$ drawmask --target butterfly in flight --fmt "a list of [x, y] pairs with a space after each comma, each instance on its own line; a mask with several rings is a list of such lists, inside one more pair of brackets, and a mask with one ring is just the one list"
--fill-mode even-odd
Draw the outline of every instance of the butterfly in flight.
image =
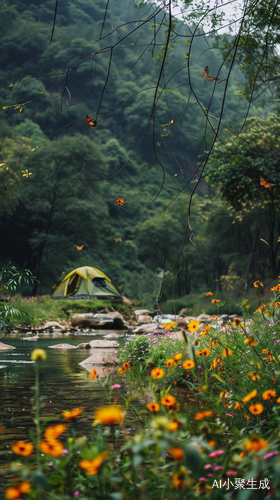
[[122, 241], [121, 236], [120, 234], [120, 236], [116, 238], [111, 238], [116, 242], [120, 241], [121, 242]]
[[74, 245], [77, 249], [78, 250], [82, 250], [84, 247], [84, 245], [79, 246], [75, 245]]
[[125, 203], [126, 199], [116, 198], [115, 199], [117, 204], [119, 205], [123, 205]]
[[86, 117], [88, 124], [92, 127], [96, 127], [97, 125], [97, 120], [93, 119], [91, 119], [86, 113]]
[[201, 78], [207, 78], [207, 82], [210, 82], [215, 80], [218, 81], [219, 79], [220, 78], [210, 76], [209, 73], [209, 68], [210, 67], [206, 66], [204, 72], [202, 73]]
[[27, 177], [27, 178], [31, 175], [33, 174], [26, 169], [25, 171], [21, 171], [23, 175], [23, 177]]
[[262, 177], [260, 177], [260, 185], [266, 187], [264, 188], [268, 188], [274, 186], [275, 186], [275, 184], [266, 182], [264, 178]]

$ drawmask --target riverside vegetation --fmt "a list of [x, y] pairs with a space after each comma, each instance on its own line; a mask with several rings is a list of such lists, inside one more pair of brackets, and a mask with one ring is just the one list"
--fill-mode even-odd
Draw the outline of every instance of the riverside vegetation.
[[[34, 431], [23, 441], [13, 442], [7, 456], [7, 464], [1, 472], [9, 472], [10, 483], [4, 492], [7, 499], [45, 500], [52, 499], [62, 500], [98, 498], [120, 500], [145, 498], [167, 500], [205, 498], [218, 499], [222, 498], [253, 499], [279, 498], [280, 465], [279, 456], [280, 434], [279, 349], [280, 335], [279, 322], [280, 300], [280, 283], [273, 287], [273, 299], [267, 304], [262, 304], [251, 314], [249, 301], [243, 300], [240, 304], [244, 319], [221, 325], [213, 316], [211, 323], [202, 325], [192, 319], [183, 331], [184, 341], [169, 341], [170, 331], [177, 326], [173, 323], [166, 325], [166, 335], [160, 339], [152, 335], [142, 335], [128, 339], [121, 354], [124, 363], [118, 371], [119, 380], [114, 380], [101, 408], [92, 408], [93, 428], [90, 437], [75, 432], [75, 422], [82, 414], [83, 408], [70, 408], [59, 415], [54, 415], [52, 425], [49, 418], [41, 422], [40, 367], [46, 357], [45, 350], [35, 349], [31, 355], [35, 369], [34, 400]], [[137, 412], [141, 427], [132, 437], [126, 430], [126, 413], [137, 397], [144, 401], [144, 409]], [[118, 392], [123, 383], [129, 387], [129, 394], [124, 400]], [[98, 367], [89, 376], [90, 382], [95, 384]], [[259, 280], [254, 283], [258, 291], [263, 285]], [[208, 291], [209, 300], [218, 302]], [[8, 432], [1, 426], [1, 433]]]

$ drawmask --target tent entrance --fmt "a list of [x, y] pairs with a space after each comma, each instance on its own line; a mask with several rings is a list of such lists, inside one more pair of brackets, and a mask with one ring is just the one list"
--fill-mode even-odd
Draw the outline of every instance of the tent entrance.
[[75, 294], [76, 291], [78, 290], [81, 278], [78, 274], [74, 274], [74, 275], [70, 277], [67, 288], [66, 296], [69, 296]]
[[92, 281], [94, 285], [98, 288], [107, 288], [106, 281], [104, 278], [100, 278], [96, 277], [98, 278], [93, 278]]

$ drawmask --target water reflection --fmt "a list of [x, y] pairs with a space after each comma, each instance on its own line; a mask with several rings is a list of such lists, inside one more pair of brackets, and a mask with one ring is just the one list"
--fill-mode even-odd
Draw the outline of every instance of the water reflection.
[[[109, 380], [102, 378], [89, 381], [87, 372], [92, 370], [92, 366], [88, 365], [84, 367], [79, 364], [91, 354], [92, 349], [78, 349], [65, 350], [57, 349], [49, 349], [48, 346], [63, 342], [61, 337], [48, 335], [43, 337], [36, 343], [27, 342], [17, 338], [9, 338], [8, 344], [16, 347], [16, 351], [0, 351], [0, 423], [5, 426], [5, 433], [0, 434], [0, 462], [6, 450], [11, 444], [11, 440], [29, 439], [29, 430], [34, 429], [31, 398], [33, 397], [34, 371], [34, 363], [30, 359], [31, 352], [36, 346], [47, 350], [47, 358], [40, 369], [40, 394], [43, 399], [44, 407], [41, 411], [42, 420], [47, 417], [53, 417], [51, 424], [62, 421], [61, 417], [62, 411], [81, 407], [85, 408], [82, 416], [74, 423], [78, 434], [89, 434], [94, 417], [94, 412], [97, 407], [112, 402], [116, 399], [118, 404], [123, 404], [127, 389], [125, 382], [121, 382], [122, 388], [109, 395], [111, 385], [120, 381], [116, 375], [116, 369], [113, 369]], [[89, 335], [67, 336], [67, 343], [77, 345], [84, 341], [90, 341]], [[133, 412], [128, 411], [126, 419], [128, 428], [135, 427]], [[107, 372], [102, 369], [104, 367], [97, 367], [97, 371], [102, 375], [106, 376]], [[120, 338], [118, 342], [123, 343], [124, 339]], [[95, 331], [94, 339], [97, 336]]]

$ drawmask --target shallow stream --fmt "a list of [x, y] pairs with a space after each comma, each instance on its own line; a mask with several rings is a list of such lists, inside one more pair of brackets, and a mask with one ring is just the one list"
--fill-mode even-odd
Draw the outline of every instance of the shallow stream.
[[[40, 373], [40, 394], [43, 399], [44, 407], [41, 411], [41, 417], [54, 417], [48, 425], [63, 422], [62, 411], [77, 408], [85, 408], [80, 418], [75, 420], [75, 428], [78, 434], [89, 435], [92, 428], [95, 409], [100, 406], [115, 402], [124, 405], [129, 389], [124, 378], [120, 378], [115, 372], [108, 377], [96, 377], [93, 381], [89, 381], [89, 370], [93, 369], [88, 364], [88, 370], [79, 364], [94, 353], [92, 349], [52, 349], [47, 347], [55, 344], [66, 343], [75, 345], [92, 340], [104, 339], [104, 331], [99, 335], [82, 333], [78, 335], [44, 335], [37, 341], [23, 341], [22, 339], [9, 336], [4, 342], [17, 348], [9, 351], [0, 351], [0, 424], [5, 427], [5, 431], [0, 434], [0, 465], [4, 463], [4, 458], [12, 443], [18, 440], [30, 440], [29, 431], [34, 429], [32, 403], [35, 368], [34, 363], [30, 359], [30, 354], [34, 348], [41, 348], [47, 351], [47, 359], [41, 364]], [[134, 411], [129, 409], [125, 420], [127, 431], [133, 433], [139, 421]], [[126, 332], [116, 340], [122, 345], [125, 341]], [[121, 388], [111, 391], [110, 387], [117, 382], [121, 384]], [[139, 399], [134, 402], [134, 406], [142, 407], [143, 403]]]

